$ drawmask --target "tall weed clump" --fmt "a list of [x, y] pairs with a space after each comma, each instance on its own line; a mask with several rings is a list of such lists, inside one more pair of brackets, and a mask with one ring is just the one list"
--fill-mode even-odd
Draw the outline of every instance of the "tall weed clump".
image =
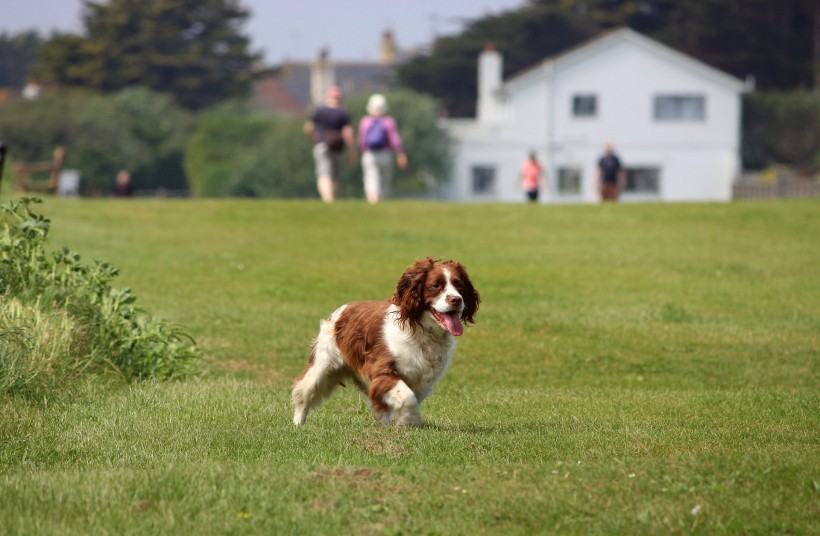
[[95, 373], [112, 373], [128, 382], [150, 378], [173, 379], [183, 377], [193, 372], [198, 356], [193, 339], [178, 327], [159, 320], [135, 306], [136, 298], [128, 288], [115, 288], [111, 283], [119, 271], [109, 263], [97, 261], [90, 265], [83, 263], [79, 255], [65, 248], [49, 253], [45, 247], [50, 225], [49, 219], [32, 211], [31, 206], [42, 201], [31, 198], [22, 198], [17, 202], [8, 202], [0, 208], [0, 394], [20, 394], [39, 397], [55, 386], [65, 387], [65, 382]]

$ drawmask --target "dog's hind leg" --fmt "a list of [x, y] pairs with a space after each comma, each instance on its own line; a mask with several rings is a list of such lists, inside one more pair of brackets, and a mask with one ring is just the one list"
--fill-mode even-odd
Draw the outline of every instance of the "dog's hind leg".
[[345, 376], [346, 369], [333, 336], [333, 326], [332, 322], [323, 321], [320, 332], [313, 344], [309, 361], [306, 368], [295, 382], [292, 393], [292, 400], [294, 408], [294, 414], [293, 421], [295, 425], [302, 425], [306, 420], [308, 413], [330, 397], [334, 390]]

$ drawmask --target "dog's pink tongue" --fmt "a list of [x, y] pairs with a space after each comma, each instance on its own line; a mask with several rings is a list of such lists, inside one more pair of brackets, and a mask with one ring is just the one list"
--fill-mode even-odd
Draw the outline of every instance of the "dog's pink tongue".
[[458, 313], [447, 313], [442, 315], [446, 329], [454, 336], [459, 336], [463, 334], [464, 328], [459, 317]]

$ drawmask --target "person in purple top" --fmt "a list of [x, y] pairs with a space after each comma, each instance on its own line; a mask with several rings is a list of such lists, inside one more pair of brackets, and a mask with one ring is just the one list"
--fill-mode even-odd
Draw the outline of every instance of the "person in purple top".
[[353, 131], [349, 115], [340, 105], [342, 94], [338, 87], [333, 86], [327, 90], [326, 95], [325, 105], [317, 108], [304, 126], [304, 132], [314, 140], [313, 154], [316, 165], [317, 188], [322, 199], [325, 203], [332, 203], [338, 191], [340, 174], [345, 150], [347, 150], [348, 160], [351, 165], [355, 163], [357, 157]]
[[401, 170], [407, 166], [407, 159], [395, 119], [387, 114], [387, 100], [382, 94], [373, 94], [369, 99], [366, 107], [367, 115], [362, 118], [358, 126], [358, 146], [362, 154], [361, 161], [364, 177], [364, 186], [366, 197], [369, 203], [374, 204], [389, 195], [393, 172], [393, 159], [395, 154], [396, 163]]

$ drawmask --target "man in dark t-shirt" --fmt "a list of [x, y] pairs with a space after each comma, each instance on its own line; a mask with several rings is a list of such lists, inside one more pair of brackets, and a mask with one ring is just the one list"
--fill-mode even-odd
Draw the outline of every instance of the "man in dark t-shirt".
[[621, 163], [614, 151], [613, 144], [608, 141], [605, 144], [604, 155], [598, 160], [598, 180], [602, 200], [607, 201], [617, 201], [621, 190], [624, 184], [625, 173]]
[[344, 149], [345, 143], [341, 133], [344, 127], [351, 124], [350, 117], [346, 110], [336, 107], [323, 106], [316, 109], [309, 119], [315, 127], [313, 135], [315, 143], [325, 142], [330, 150], [338, 152]]
[[349, 163], [354, 164], [356, 160], [356, 152], [352, 127], [349, 115], [340, 105], [341, 99], [341, 92], [338, 87], [333, 86], [327, 90], [325, 104], [314, 111], [309, 120], [305, 123], [304, 130], [307, 135], [311, 136], [314, 142], [313, 154], [316, 165], [317, 188], [323, 201], [332, 204], [338, 191], [338, 184], [344, 152], [347, 150]]

